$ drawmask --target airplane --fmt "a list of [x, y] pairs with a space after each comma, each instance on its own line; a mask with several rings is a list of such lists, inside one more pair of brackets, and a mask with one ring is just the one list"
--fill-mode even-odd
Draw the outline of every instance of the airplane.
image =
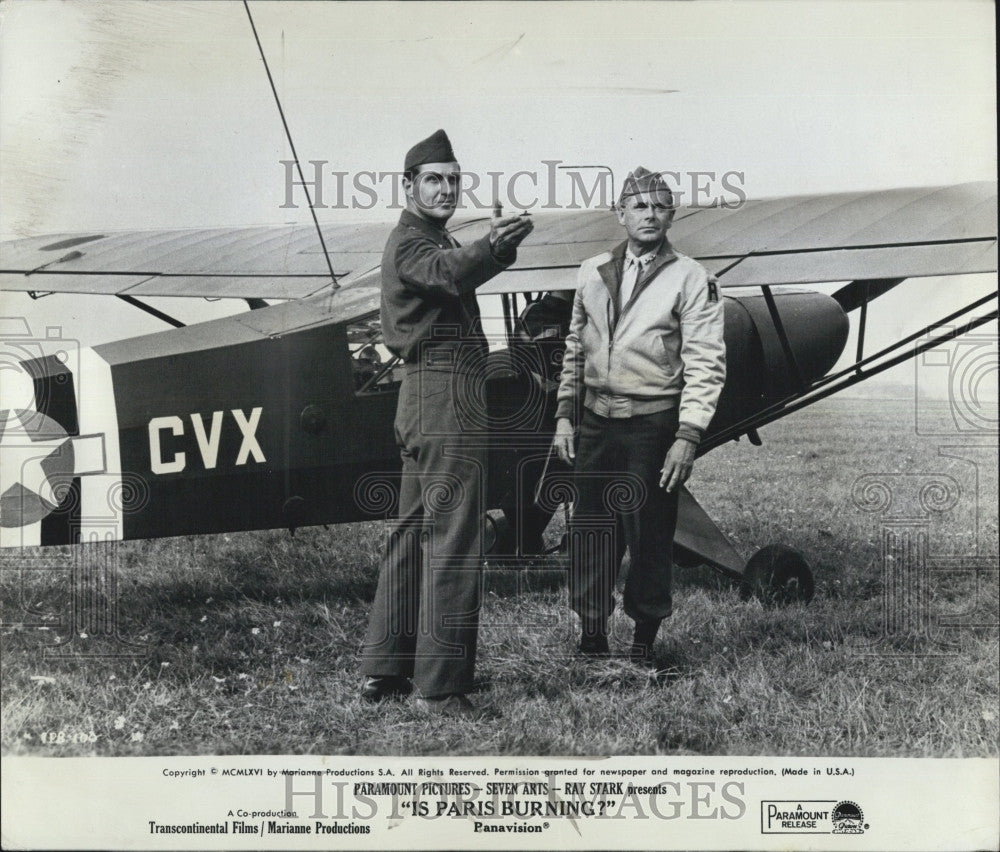
[[[350, 522], [391, 516], [400, 458], [392, 429], [401, 367], [382, 345], [378, 318], [381, 250], [392, 224], [321, 226], [323, 253], [311, 226], [70, 234], [14, 240], [0, 244], [0, 289], [41, 295], [78, 292], [113, 297], [155, 314], [172, 329], [78, 350], [60, 339], [40, 341], [7, 322], [0, 419], [3, 483], [0, 489], [0, 546], [15, 547], [139, 539]], [[723, 295], [728, 374], [715, 416], [698, 455], [745, 436], [758, 446], [762, 427], [996, 319], [996, 290], [875, 352], [866, 352], [866, 318], [871, 302], [911, 278], [997, 271], [997, 186], [984, 183], [750, 200], [736, 207], [680, 207], [670, 232], [671, 243], [716, 274]], [[621, 241], [621, 226], [607, 209], [540, 213], [515, 265], [476, 291], [502, 299], [505, 340], [490, 353], [481, 376], [491, 415], [481, 437], [490, 447], [490, 564], [510, 564], [545, 551], [541, 534], [560, 505], [567, 506], [571, 473], [550, 456], [557, 380], [577, 271], [581, 261]], [[746, 561], [687, 489], [682, 489], [674, 561], [709, 565], [740, 584], [744, 596], [805, 603], [814, 595], [814, 578], [802, 555], [783, 545], [767, 545]], [[249, 311], [187, 326], [142, 300], [159, 296], [247, 299]], [[458, 220], [450, 229], [461, 242], [473, 241], [489, 229], [489, 215]], [[850, 365], [831, 373], [847, 345], [851, 316], [857, 317], [856, 353]], [[823, 282], [841, 282], [831, 295], [809, 288]], [[30, 379], [16, 396], [16, 372]]]

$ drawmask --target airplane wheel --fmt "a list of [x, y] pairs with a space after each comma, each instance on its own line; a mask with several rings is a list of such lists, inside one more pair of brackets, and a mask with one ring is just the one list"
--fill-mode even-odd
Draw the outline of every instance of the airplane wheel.
[[809, 603], [814, 594], [814, 577], [806, 561], [800, 553], [784, 545], [767, 545], [756, 552], [747, 563], [741, 585], [741, 597], [747, 601], [752, 595], [767, 604]]
[[485, 518], [483, 547], [486, 554], [504, 554], [507, 548], [507, 540], [511, 534], [510, 526], [506, 516], [502, 513], [495, 515], [486, 513]]

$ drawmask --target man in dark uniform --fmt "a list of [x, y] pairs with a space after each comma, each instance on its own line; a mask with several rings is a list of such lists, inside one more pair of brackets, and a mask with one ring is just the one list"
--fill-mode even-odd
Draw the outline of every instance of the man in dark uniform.
[[466, 695], [472, 690], [478, 628], [482, 516], [486, 508], [486, 442], [468, 432], [485, 428], [482, 389], [470, 386], [488, 352], [474, 290], [509, 266], [516, 260], [516, 248], [533, 228], [529, 217], [493, 218], [489, 234], [463, 248], [445, 229], [459, 197], [461, 172], [445, 131], [439, 130], [410, 149], [405, 158], [403, 183], [407, 204], [386, 245], [382, 261], [381, 323], [386, 347], [405, 361], [394, 428], [403, 461], [398, 517], [390, 533], [363, 650], [361, 699], [375, 701], [406, 695], [415, 684], [421, 708], [448, 715], [473, 716], [478, 712]]

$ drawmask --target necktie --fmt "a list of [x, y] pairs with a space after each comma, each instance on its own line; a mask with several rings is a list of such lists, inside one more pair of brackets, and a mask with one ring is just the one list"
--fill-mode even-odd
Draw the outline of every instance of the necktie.
[[628, 302], [633, 292], [638, 279], [641, 266], [637, 258], [631, 257], [627, 257], [623, 274], [621, 290], [620, 291], [620, 303], [622, 310]]

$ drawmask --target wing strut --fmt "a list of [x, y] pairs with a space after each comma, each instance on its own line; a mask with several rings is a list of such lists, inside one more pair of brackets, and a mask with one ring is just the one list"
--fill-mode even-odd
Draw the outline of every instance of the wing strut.
[[776, 333], [786, 359], [796, 379], [797, 386], [800, 392], [808, 391], [808, 384], [805, 379], [798, 364], [788, 338], [775, 301], [769, 285], [762, 285], [761, 289]]
[[302, 188], [306, 194], [309, 208], [323, 252], [331, 279], [331, 286], [334, 291], [340, 287], [318, 220], [313, 203], [294, 144], [276, 88], [247, 0], [243, 0], [243, 4], [246, 11], [277, 107], [299, 176]]
[[176, 328], [186, 327], [184, 323], [130, 295], [124, 294], [117, 294], [118, 298], [127, 303], [144, 311]]
[[356, 395], [364, 393], [368, 391], [377, 384], [385, 376], [399, 364], [403, 362], [401, 356], [394, 356], [390, 361], [368, 379], [361, 387], [356, 390]]
[[[856, 363], [858, 364], [863, 360], [865, 335], [867, 322], [868, 296], [868, 286], [866, 281], [862, 286], [862, 301], [860, 306], [859, 321], [859, 329], [856, 350]], [[856, 366], [856, 371], [859, 375], [862, 369]]]

